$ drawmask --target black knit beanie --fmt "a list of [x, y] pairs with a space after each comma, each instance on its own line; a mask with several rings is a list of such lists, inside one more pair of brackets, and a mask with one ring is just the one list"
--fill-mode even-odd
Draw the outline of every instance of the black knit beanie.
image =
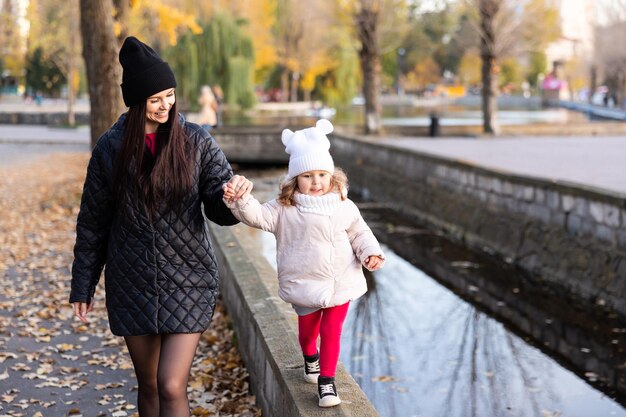
[[173, 72], [167, 63], [161, 59], [157, 53], [150, 47], [137, 39], [136, 37], [131, 36], [126, 38], [119, 52], [119, 60], [123, 69], [122, 82], [121, 86], [124, 102], [126, 106], [130, 107], [141, 102], [154, 94], [167, 89], [176, 87], [177, 84]]

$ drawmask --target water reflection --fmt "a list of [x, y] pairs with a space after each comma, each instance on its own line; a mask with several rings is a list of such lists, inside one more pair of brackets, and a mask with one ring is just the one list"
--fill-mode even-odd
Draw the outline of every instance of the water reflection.
[[590, 386], [576, 375], [566, 370], [555, 361], [508, 330], [500, 323], [466, 302], [388, 249], [388, 262], [385, 268], [374, 275], [375, 284], [367, 295], [354, 303], [344, 330], [341, 358], [382, 416], [498, 417], [503, 416], [626, 416], [626, 411], [618, 404]]
[[[474, 126], [482, 124], [482, 114], [479, 109], [466, 106], [453, 105], [435, 106], [387, 105], [382, 108], [382, 124], [388, 126], [427, 126], [431, 124], [430, 113], [434, 111], [438, 112], [441, 124], [447, 126]], [[519, 108], [506, 110], [501, 109], [498, 113], [499, 123], [503, 125], [522, 125], [542, 123], [558, 124], [585, 123], [590, 121], [586, 114], [566, 109], [535, 109]], [[258, 125], [291, 127], [296, 126], [310, 126], [319, 118], [302, 115], [287, 115], [283, 112], [277, 112], [251, 116], [244, 113], [230, 113], [225, 115], [225, 124], [232, 126]], [[338, 108], [336, 115], [332, 120], [339, 125], [363, 125], [364, 113], [362, 106], [349, 106], [344, 108]]]

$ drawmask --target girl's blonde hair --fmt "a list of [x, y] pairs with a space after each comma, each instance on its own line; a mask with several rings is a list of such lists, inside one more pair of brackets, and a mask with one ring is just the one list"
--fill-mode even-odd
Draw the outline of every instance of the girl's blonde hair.
[[[296, 202], [294, 196], [295, 192], [298, 191], [297, 184], [297, 176], [282, 182], [279, 187], [280, 191], [277, 199], [280, 204], [287, 206], [295, 206]], [[329, 192], [338, 192], [342, 201], [347, 199], [348, 182], [347, 177], [343, 170], [335, 166], [334, 172], [331, 177], [330, 188]]]

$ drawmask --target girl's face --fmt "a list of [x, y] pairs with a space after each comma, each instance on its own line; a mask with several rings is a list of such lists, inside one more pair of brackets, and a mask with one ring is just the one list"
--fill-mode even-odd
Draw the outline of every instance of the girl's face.
[[152, 133], [156, 132], [158, 125], [167, 122], [169, 115], [169, 111], [176, 101], [175, 94], [175, 89], [171, 88], [155, 94], [148, 98], [146, 104], [146, 133]]
[[316, 170], [314, 171], [308, 171], [297, 176], [297, 186], [300, 193], [312, 196], [320, 196], [325, 194], [331, 190], [331, 174], [326, 171]]

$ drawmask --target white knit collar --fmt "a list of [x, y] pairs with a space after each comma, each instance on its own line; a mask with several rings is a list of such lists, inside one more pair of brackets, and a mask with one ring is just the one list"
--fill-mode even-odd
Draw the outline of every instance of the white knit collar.
[[297, 204], [295, 205], [301, 213], [311, 213], [323, 215], [332, 215], [334, 211], [339, 205], [341, 202], [341, 197], [339, 193], [335, 192], [330, 192], [321, 196], [311, 196], [296, 192], [294, 195], [294, 199]]

